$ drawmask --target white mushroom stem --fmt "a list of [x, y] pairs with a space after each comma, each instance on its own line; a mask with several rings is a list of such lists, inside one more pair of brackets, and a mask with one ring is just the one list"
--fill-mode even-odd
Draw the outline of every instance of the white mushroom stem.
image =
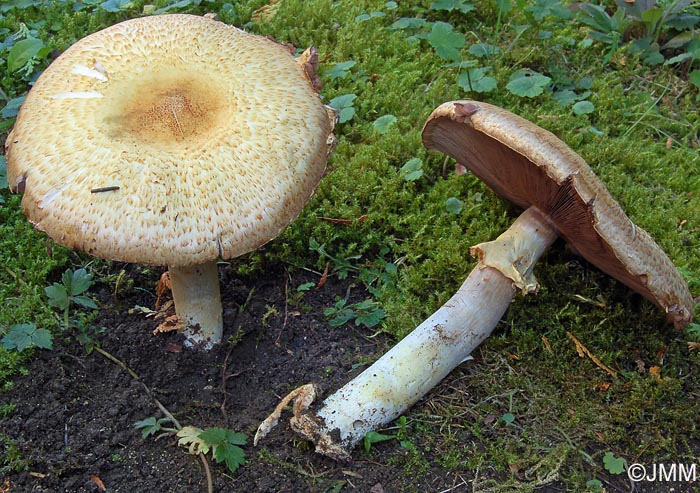
[[470, 250], [479, 256], [479, 263], [453, 297], [412, 332], [361, 374], [325, 400], [316, 414], [305, 413], [294, 417], [291, 422], [295, 431], [316, 442], [316, 451], [342, 461], [349, 458], [349, 450], [369, 432], [395, 419], [436, 385], [490, 335], [511, 302], [518, 288], [525, 292], [535, 292], [537, 287], [532, 272], [535, 263], [557, 237], [558, 233], [546, 216], [532, 206], [522, 214], [506, 232], [494, 241], [478, 245]]
[[223, 329], [222, 310], [217, 263], [214, 261], [203, 264], [185, 267], [169, 266], [169, 272], [172, 292], [177, 316], [185, 326], [186, 346], [198, 349], [208, 350], [221, 341]]

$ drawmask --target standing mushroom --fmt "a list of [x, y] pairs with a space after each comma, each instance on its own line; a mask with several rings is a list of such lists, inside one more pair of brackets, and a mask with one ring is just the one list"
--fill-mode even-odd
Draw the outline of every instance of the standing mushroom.
[[315, 71], [317, 57], [312, 49], [296, 60], [292, 48], [264, 37], [253, 35], [212, 19], [190, 15], [166, 15], [127, 20], [78, 41], [49, 66], [30, 91], [6, 143], [8, 179], [13, 191], [23, 192], [22, 207], [29, 220], [58, 243], [101, 257], [128, 262], [168, 266], [177, 316], [185, 324], [186, 345], [207, 350], [221, 340], [223, 323], [216, 260], [232, 258], [255, 249], [280, 234], [296, 217], [312, 195], [322, 175], [333, 144], [334, 113], [321, 104]]
[[[647, 233], [632, 223], [582, 158], [551, 133], [522, 118], [489, 104], [471, 101], [444, 103], [431, 114], [423, 131], [423, 142], [427, 148], [444, 152], [468, 168], [498, 194], [525, 209], [509, 229], [495, 240], [477, 245], [469, 251], [479, 259], [477, 265], [455, 295], [404, 339], [358, 376], [324, 401], [320, 409], [312, 413], [296, 409], [290, 424], [294, 430], [316, 443], [316, 451], [340, 460], [348, 459], [351, 448], [370, 431], [393, 420], [424, 395], [466, 358], [491, 333], [517, 292], [536, 293], [538, 285], [532, 273], [535, 263], [556, 238], [561, 236], [589, 261], [659, 306], [678, 329], [685, 327], [693, 317], [693, 301], [687, 285], [669, 259]], [[280, 408], [260, 426], [258, 440], [277, 422]], [[295, 391], [309, 403], [315, 393], [315, 388], [310, 384]]]

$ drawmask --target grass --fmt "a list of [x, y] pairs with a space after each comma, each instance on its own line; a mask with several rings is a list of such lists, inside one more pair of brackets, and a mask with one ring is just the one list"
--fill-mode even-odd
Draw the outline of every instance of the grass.
[[[452, 294], [474, 265], [467, 247], [497, 237], [519, 213], [470, 175], [457, 176], [453, 163], [422, 148], [419, 131], [431, 110], [445, 100], [479, 98], [511, 110], [554, 132], [585, 158], [636, 224], [648, 231], [682, 271], [694, 295], [700, 293], [700, 185], [698, 89], [689, 82], [684, 66], [646, 66], [624, 45], [605, 62], [608, 46], [589, 41], [588, 32], [577, 19], [551, 13], [535, 19], [531, 8], [558, 2], [475, 2], [471, 12], [430, 9], [432, 2], [281, 0], [258, 12], [267, 2], [192, 1], [179, 12], [218, 12], [221, 19], [302, 48], [314, 44], [321, 54], [324, 100], [354, 94], [352, 118], [336, 127], [339, 142], [321, 186], [301, 217], [264, 251], [248, 255], [239, 264], [248, 272], [276, 262], [321, 269], [327, 260], [309, 248], [312, 237], [335, 259], [346, 259], [360, 271], [397, 264], [397, 281], [383, 284], [374, 296], [386, 313], [381, 329], [399, 338], [406, 334]], [[543, 289], [537, 297], [517, 298], [493, 336], [477, 352], [478, 364], [465, 364], [411, 414], [416, 450], [405, 456], [406, 477], [423, 472], [430, 460], [441, 460], [444, 466], [478, 471], [480, 488], [529, 489], [557, 475], [570, 491], [583, 491], [591, 478], [610, 478], [601, 458], [607, 451], [636, 463], [695, 461], [700, 447], [699, 415], [700, 353], [688, 351], [689, 334], [672, 332], [652, 306], [578, 258], [558, 242], [535, 269]], [[30, 321], [49, 329], [56, 325], [42, 290], [61, 269], [81, 260], [47, 241], [24, 220], [18, 200], [5, 190], [0, 208], [0, 333], [11, 324]], [[134, 0], [130, 7], [111, 12], [93, 6], [74, 13], [71, 2], [38, 2], [32, 8], [0, 10], [0, 42], [26, 24], [52, 50], [61, 51], [85, 34], [143, 12], [143, 0]], [[459, 57], [488, 68], [498, 87], [487, 93], [466, 92], [457, 82], [463, 68], [442, 57], [420, 29], [389, 29], [401, 17], [449, 23], [465, 41]], [[552, 79], [539, 97], [523, 97], [505, 88], [512, 75], [525, 68]], [[556, 101], [553, 92], [589, 79], [591, 88], [574, 90], [593, 104], [593, 112], [580, 114]], [[2, 71], [0, 87], [9, 100], [25, 93], [33, 76]], [[585, 358], [579, 358], [566, 331], [573, 333], [601, 360], [621, 375], [615, 381]], [[24, 358], [0, 349], [0, 388], [10, 385]], [[404, 179], [399, 169], [413, 157], [422, 160], [423, 176], [414, 181]], [[470, 54], [469, 48], [479, 42], [499, 47], [499, 52], [482, 58]], [[459, 213], [449, 212], [446, 203], [454, 196], [464, 203]], [[322, 221], [318, 217], [358, 219], [349, 226]], [[375, 120], [393, 114], [396, 123], [378, 129]], [[510, 426], [499, 418], [508, 411], [516, 417]], [[356, 64], [340, 72], [333, 67], [350, 60]], [[5, 138], [11, 118], [0, 123]], [[648, 371], [660, 365], [660, 380]], [[39, 69], [49, 60], [37, 57]]]

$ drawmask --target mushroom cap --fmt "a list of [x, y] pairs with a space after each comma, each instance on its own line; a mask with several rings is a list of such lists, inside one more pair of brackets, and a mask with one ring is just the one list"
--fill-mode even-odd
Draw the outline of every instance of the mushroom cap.
[[520, 117], [490, 104], [474, 101], [455, 101], [443, 104], [434, 110], [426, 122], [422, 136], [424, 144], [428, 149], [438, 150], [452, 157], [468, 168], [497, 194], [522, 208], [536, 207], [549, 217], [563, 238], [585, 259], [662, 308], [677, 328], [685, 327], [693, 317], [693, 299], [686, 283], [669, 258], [644, 230], [634, 225], [585, 161], [555, 135]]
[[93, 34], [72, 45], [45, 70], [30, 92], [7, 139], [8, 180], [14, 191], [24, 191], [22, 206], [29, 220], [60, 244], [106, 258], [148, 264], [186, 266], [239, 255], [252, 250], [272, 239], [294, 220], [317, 187], [332, 148], [335, 114], [324, 106], [312, 82], [313, 66], [306, 57], [301, 64], [293, 57], [293, 48], [208, 18], [189, 15], [163, 15], [128, 20]]

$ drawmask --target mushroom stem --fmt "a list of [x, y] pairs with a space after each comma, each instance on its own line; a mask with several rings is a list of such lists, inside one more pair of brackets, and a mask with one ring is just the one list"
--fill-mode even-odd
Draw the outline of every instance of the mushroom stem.
[[177, 316], [185, 326], [185, 346], [199, 349], [208, 350], [221, 341], [223, 329], [222, 310], [218, 272], [216, 261], [203, 264], [183, 267], [179, 266], [168, 266], [173, 297]]
[[[521, 279], [527, 279], [530, 287], [533, 281], [532, 269], [537, 260], [558, 236], [558, 231], [536, 207], [529, 207], [508, 230], [495, 241], [477, 246], [480, 261], [454, 296], [406, 337], [361, 374], [325, 400], [320, 410], [313, 414], [306, 413], [291, 419], [292, 427], [299, 433], [316, 443], [316, 451], [339, 460], [349, 459], [349, 450], [369, 432], [395, 419], [430, 390], [458, 365], [484, 340], [489, 336], [512, 301]], [[502, 253], [492, 262], [490, 256], [481, 255], [483, 250], [495, 251]]]

